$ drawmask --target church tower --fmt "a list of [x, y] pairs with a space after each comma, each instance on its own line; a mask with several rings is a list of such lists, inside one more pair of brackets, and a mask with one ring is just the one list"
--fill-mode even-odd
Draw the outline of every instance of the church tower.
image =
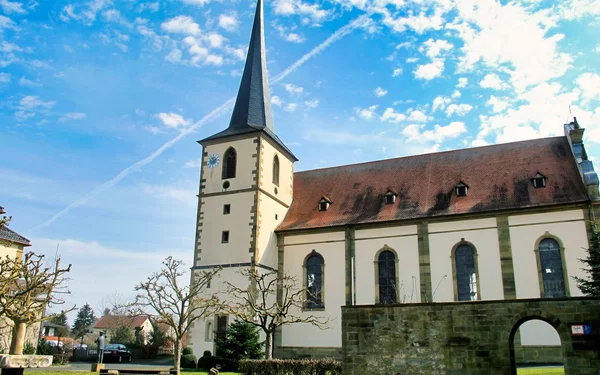
[[[210, 292], [219, 292], [221, 280], [240, 283], [240, 287], [246, 287], [249, 281], [238, 274], [240, 267], [248, 267], [253, 264], [268, 270], [277, 270], [277, 239], [275, 230], [284, 218], [293, 199], [293, 163], [298, 160], [275, 134], [271, 109], [266, 60], [263, 0], [258, 0], [246, 62], [235, 105], [228, 128], [199, 142], [203, 148], [193, 271], [222, 267], [222, 271], [212, 283]], [[216, 316], [203, 322], [197, 322], [192, 330], [189, 344], [197, 355], [206, 350], [214, 351], [214, 334], [220, 334], [227, 327], [229, 316]]]

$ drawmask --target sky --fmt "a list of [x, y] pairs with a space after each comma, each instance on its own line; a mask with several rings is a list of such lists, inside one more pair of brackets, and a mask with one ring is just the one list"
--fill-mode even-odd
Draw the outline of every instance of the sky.
[[[195, 142], [227, 127], [245, 59], [256, 1], [247, 0], [0, 0], [0, 203], [13, 218], [11, 228], [33, 241], [31, 250], [53, 256], [59, 253], [65, 263], [72, 263], [69, 304], [89, 303], [99, 312], [109, 295], [131, 296], [134, 285], [161, 267], [161, 260], [170, 255], [192, 264], [201, 146]], [[297, 171], [425, 153], [560, 135], [575, 115], [586, 131], [584, 140], [591, 160], [600, 160], [600, 0], [317, 0], [265, 0], [265, 21], [268, 65], [276, 133], [300, 160], [294, 165]]]

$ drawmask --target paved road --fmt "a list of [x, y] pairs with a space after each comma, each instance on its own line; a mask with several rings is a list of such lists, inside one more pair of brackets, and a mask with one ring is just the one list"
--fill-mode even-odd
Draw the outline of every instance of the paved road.
[[[155, 363], [157, 362], [139, 361], [141, 362], [123, 363], [120, 364], [116, 363], [106, 363], [105, 365], [107, 369], [133, 368], [154, 369], [170, 369], [173, 364], [162, 362]], [[91, 369], [91, 362], [76, 362], [65, 366], [54, 366], [47, 368], [32, 369], [28, 369], [28, 371], [37, 371], [41, 372], [48, 371], [85, 371], [89, 372]]]

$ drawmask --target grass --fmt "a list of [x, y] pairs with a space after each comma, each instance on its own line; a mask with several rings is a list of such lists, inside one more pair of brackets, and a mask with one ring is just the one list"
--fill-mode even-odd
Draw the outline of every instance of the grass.
[[518, 369], [518, 375], [564, 375], [564, 372], [565, 373], [563, 368], [521, 368], [523, 369]]
[[[57, 371], [47, 370], [49, 371], [43, 370], [44, 371], [38, 370], [25, 370], [25, 373], [31, 375], [35, 374], [40, 375], [92, 375], [99, 375], [97, 373], [93, 373], [90, 371], [79, 371], [75, 370], [67, 371]], [[208, 372], [198, 371], [183, 371], [180, 373], [187, 375], [208, 375]], [[219, 375], [239, 375], [238, 373], [228, 372], [220, 372]]]

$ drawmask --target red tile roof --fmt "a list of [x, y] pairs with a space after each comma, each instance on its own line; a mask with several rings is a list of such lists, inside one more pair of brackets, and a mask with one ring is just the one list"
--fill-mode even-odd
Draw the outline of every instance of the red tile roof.
[[[490, 212], [508, 209], [548, 206], [588, 201], [588, 195], [566, 137], [555, 137], [407, 157], [294, 173], [294, 200], [278, 231], [319, 228], [343, 225], [417, 219], [449, 215]], [[534, 189], [531, 179], [539, 172], [547, 177], [547, 188]], [[469, 187], [468, 196], [456, 197], [455, 188], [462, 180]], [[318, 211], [318, 202], [324, 195], [333, 201], [327, 212]], [[394, 204], [386, 205], [383, 198], [389, 189], [399, 195]]]
[[150, 316], [135, 316], [131, 317], [127, 316], [119, 316], [107, 315], [102, 317], [98, 320], [94, 326], [95, 329], [114, 329], [124, 325], [128, 325], [132, 329], [137, 328], [142, 326], [149, 317]]

